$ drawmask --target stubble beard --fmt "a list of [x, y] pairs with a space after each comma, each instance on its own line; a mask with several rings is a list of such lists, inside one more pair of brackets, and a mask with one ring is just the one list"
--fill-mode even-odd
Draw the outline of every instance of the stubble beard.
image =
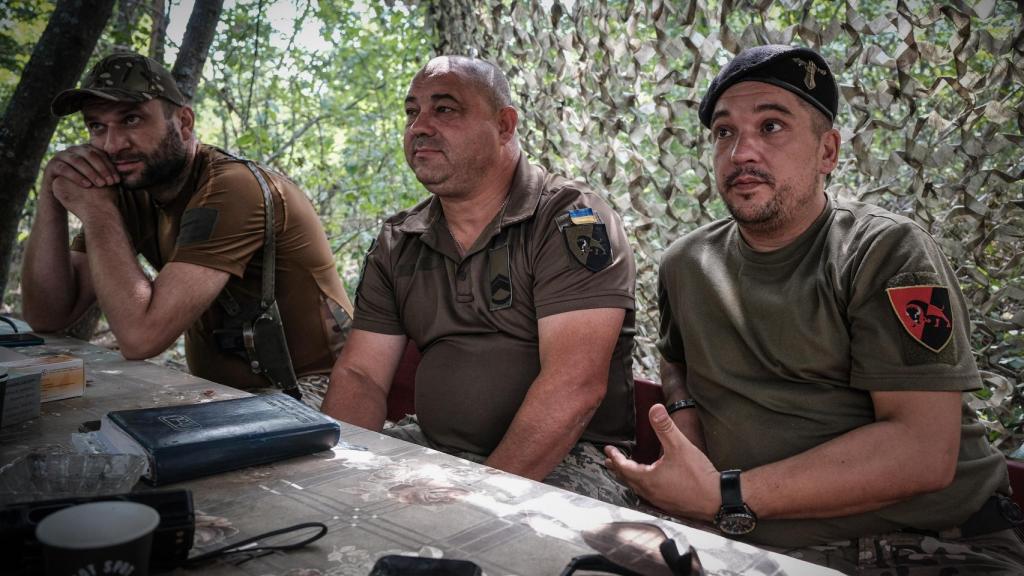
[[166, 133], [152, 153], [141, 158], [143, 165], [143, 169], [137, 178], [122, 181], [122, 187], [128, 190], [136, 190], [149, 188], [155, 185], [173, 180], [178, 177], [187, 163], [187, 156], [185, 144], [172, 125], [168, 125]]
[[418, 167], [410, 161], [410, 165], [418, 181], [430, 192], [435, 196], [453, 198], [460, 197], [472, 192], [478, 179], [486, 170], [486, 165], [464, 156], [455, 155], [446, 148], [442, 158], [434, 158]]
[[[772, 175], [766, 171], [755, 168], [742, 168], [733, 171], [725, 178], [720, 193], [728, 210], [736, 222], [748, 229], [763, 233], [769, 233], [777, 230], [782, 227], [789, 215], [788, 207], [783, 204], [782, 198], [792, 193], [792, 188], [787, 185], [779, 186]], [[726, 193], [740, 176], [754, 176], [760, 179], [771, 191], [770, 197], [759, 205], [741, 208], [738, 202], [731, 201]]]
[[410, 165], [418, 181], [429, 190], [444, 183], [449, 180], [451, 175], [450, 170], [445, 170], [438, 166], [432, 166], [428, 164], [422, 164], [418, 166], [410, 162]]
[[776, 188], [773, 184], [771, 197], [761, 205], [752, 207], [748, 209], [741, 209], [732, 203], [726, 202], [727, 208], [735, 221], [745, 228], [763, 233], [770, 233], [782, 228], [789, 216], [789, 210], [781, 203], [780, 196], [791, 193], [791, 189], [787, 186]]
[[415, 154], [419, 148], [424, 147], [439, 150], [443, 159], [447, 163], [447, 155], [444, 148], [437, 142], [432, 141], [427, 137], [416, 137], [407, 146], [408, 150], [406, 154], [407, 163], [419, 182], [425, 187], [432, 192], [434, 188], [442, 184], [451, 177], [452, 167], [440, 165], [436, 162], [442, 158], [426, 159], [417, 161]]

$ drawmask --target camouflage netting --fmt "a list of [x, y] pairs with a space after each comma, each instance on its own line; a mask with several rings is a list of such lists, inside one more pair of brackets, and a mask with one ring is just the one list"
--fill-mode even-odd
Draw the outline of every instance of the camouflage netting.
[[950, 2], [746, 0], [521, 2], [497, 0], [437, 0], [430, 5], [430, 22], [438, 34], [437, 52], [471, 54], [494, 60], [508, 73], [522, 117], [521, 140], [528, 155], [555, 170], [584, 179], [604, 192], [626, 219], [638, 261], [638, 372], [656, 377], [657, 353], [652, 344], [657, 335], [656, 267], [661, 251], [678, 236], [726, 213], [714, 189], [710, 140], [698, 122], [696, 109], [703, 92], [721, 65], [742, 48], [767, 43], [792, 43], [810, 46], [825, 54], [841, 85], [839, 125], [844, 141], [840, 164], [828, 188], [835, 194], [876, 203], [915, 219], [934, 234], [955, 266], [972, 309], [974, 346], [979, 366], [987, 371], [987, 388], [976, 395], [975, 406], [988, 419], [992, 437], [1007, 451], [1021, 445], [1022, 397], [1018, 382], [1024, 382], [1024, 282], [1024, 159], [1024, 28], [1018, 6], [1012, 1]]

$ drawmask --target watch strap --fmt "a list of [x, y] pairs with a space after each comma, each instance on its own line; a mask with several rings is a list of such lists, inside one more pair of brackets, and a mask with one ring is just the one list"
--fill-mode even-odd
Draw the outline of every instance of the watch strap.
[[720, 484], [722, 503], [722, 507], [738, 507], [744, 505], [740, 483], [740, 475], [741, 471], [737, 469], [721, 471], [720, 478]]
[[672, 414], [677, 411], [696, 407], [696, 401], [691, 398], [686, 399], [678, 400], [665, 406], [668, 414]]

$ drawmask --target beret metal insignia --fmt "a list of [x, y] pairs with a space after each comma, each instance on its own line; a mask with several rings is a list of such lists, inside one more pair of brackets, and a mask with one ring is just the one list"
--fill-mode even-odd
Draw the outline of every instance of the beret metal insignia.
[[813, 90], [816, 86], [815, 73], [818, 73], [824, 76], [827, 75], [827, 70], [818, 67], [815, 62], [803, 60], [799, 58], [792, 58], [797, 65], [805, 70], [804, 83], [809, 90]]

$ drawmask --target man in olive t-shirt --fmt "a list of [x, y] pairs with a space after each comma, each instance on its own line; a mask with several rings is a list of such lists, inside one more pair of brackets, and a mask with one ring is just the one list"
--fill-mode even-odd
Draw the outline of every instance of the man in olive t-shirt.
[[336, 366], [323, 410], [331, 416], [372, 429], [382, 428], [390, 383], [408, 338], [424, 353], [416, 374], [416, 419], [384, 432], [620, 505], [636, 501], [600, 464], [603, 458], [595, 443], [630, 444], [634, 436], [631, 360], [635, 268], [620, 218], [600, 197], [580, 183], [566, 180], [528, 163], [519, 149], [515, 133], [518, 120], [504, 75], [490, 63], [463, 57], [441, 57], [430, 61], [413, 79], [406, 101], [405, 151], [409, 166], [433, 196], [421, 203], [388, 219], [367, 256], [356, 300], [356, 315], [351, 339]]
[[856, 574], [1018, 574], [1023, 570], [1024, 550], [1011, 529], [1021, 512], [1010, 499], [1004, 458], [987, 443], [983, 428], [961, 394], [981, 386], [968, 338], [969, 316], [953, 271], [928, 233], [909, 219], [863, 203], [832, 198], [824, 192], [825, 178], [838, 163], [839, 132], [831, 126], [838, 107], [838, 88], [825, 60], [811, 49], [764, 45], [741, 53], [717, 75], [700, 106], [700, 119], [713, 132], [716, 185], [733, 218], [708, 224], [672, 244], [663, 257], [660, 273], [662, 375], [668, 407], [655, 405], [649, 414], [666, 456], [647, 469], [608, 448], [609, 465], [646, 499], [678, 517], [711, 521], [725, 534], [772, 546], [801, 558]]
[[[114, 54], [99, 61], [83, 82], [82, 88], [63, 92], [54, 100], [53, 111], [62, 116], [81, 110], [89, 133], [89, 143], [58, 152], [45, 168], [36, 217], [27, 246], [22, 280], [25, 318], [39, 331], [63, 330], [98, 301], [126, 359], [147, 358], [162, 352], [185, 331], [187, 362], [192, 374], [245, 390], [270, 387], [271, 382], [251, 369], [237, 319], [256, 310], [261, 295], [265, 213], [263, 191], [254, 173], [239, 159], [197, 141], [194, 131], [194, 115], [168, 71], [153, 60], [136, 54]], [[268, 169], [257, 166], [273, 201], [276, 261], [275, 290], [292, 365], [305, 401], [318, 406], [329, 374], [351, 324], [351, 307], [334, 267], [334, 259], [318, 217], [308, 199], [292, 181]], [[68, 212], [82, 220], [83, 231], [68, 248]], [[135, 258], [140, 252], [159, 273], [153, 280], [148, 279]]]

